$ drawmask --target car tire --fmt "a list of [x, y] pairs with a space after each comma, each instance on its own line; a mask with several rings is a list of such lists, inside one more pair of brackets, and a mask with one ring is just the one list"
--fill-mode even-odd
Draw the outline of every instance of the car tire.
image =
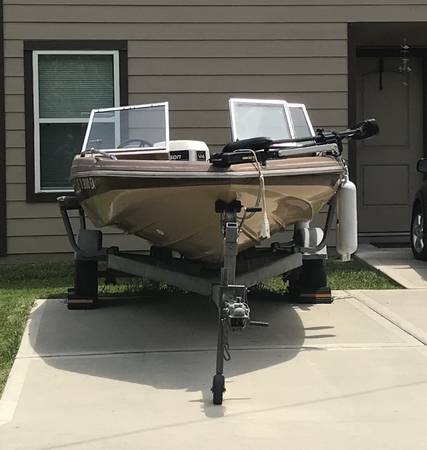
[[427, 260], [427, 230], [426, 203], [422, 197], [416, 200], [412, 209], [411, 228], [410, 232], [411, 246], [414, 258], [421, 260]]

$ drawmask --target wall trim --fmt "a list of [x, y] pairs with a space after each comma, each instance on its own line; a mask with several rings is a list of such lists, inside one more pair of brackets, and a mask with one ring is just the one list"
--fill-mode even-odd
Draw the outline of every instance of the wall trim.
[[5, 130], [5, 102], [4, 79], [4, 35], [3, 28], [4, 24], [3, 17], [3, 1], [0, 0], [0, 256], [5, 256], [7, 253], [7, 226], [6, 183], [6, 153]]
[[33, 96], [33, 79], [32, 56], [34, 50], [57, 50], [61, 51], [74, 50], [100, 50], [117, 50], [119, 54], [120, 92], [120, 105], [128, 105], [128, 68], [127, 41], [118, 40], [32, 40], [30, 41], [24, 41], [24, 80], [25, 102], [25, 120], [26, 124], [25, 128], [26, 158], [26, 200], [31, 203], [38, 202], [55, 202], [60, 193], [35, 193], [34, 184], [34, 137]]

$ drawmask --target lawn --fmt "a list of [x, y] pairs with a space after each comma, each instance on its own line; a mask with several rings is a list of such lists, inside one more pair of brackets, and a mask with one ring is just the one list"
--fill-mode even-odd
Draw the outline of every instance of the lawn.
[[[395, 289], [400, 288], [400, 286], [379, 272], [365, 264], [354, 259], [350, 262], [343, 263], [336, 260], [329, 260], [326, 265], [328, 282], [328, 286], [333, 290], [371, 289]], [[259, 285], [259, 289], [279, 293], [286, 292], [286, 285], [279, 276]]]
[[[15, 355], [17, 351], [28, 314], [35, 299], [51, 297], [63, 297], [68, 287], [72, 286], [73, 270], [71, 263], [52, 263], [50, 264], [34, 264], [0, 265], [0, 394], [3, 389]], [[346, 263], [330, 261], [327, 263], [328, 283], [332, 289], [390, 289], [399, 287], [382, 275], [357, 261]], [[127, 282], [115, 287], [101, 288], [106, 292], [119, 292], [125, 290], [135, 293], [144, 291], [157, 292], [165, 287], [136, 281]], [[275, 278], [259, 287], [265, 291], [284, 292], [287, 288], [280, 278]]]

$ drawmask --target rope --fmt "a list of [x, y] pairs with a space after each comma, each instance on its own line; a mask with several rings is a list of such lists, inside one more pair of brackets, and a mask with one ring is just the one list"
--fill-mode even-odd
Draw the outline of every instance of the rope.
[[[269, 239], [271, 235], [270, 233], [270, 229], [267, 212], [267, 206], [265, 194], [265, 182], [263, 174], [261, 165], [259, 162], [255, 151], [248, 149], [253, 154], [254, 158], [253, 163], [258, 172], [259, 176], [259, 192], [257, 200], [255, 207], [258, 207], [260, 198], [261, 196], [261, 201], [262, 205], [261, 205], [263, 213], [263, 223], [261, 228], [260, 237]], [[245, 215], [242, 220], [241, 226], [242, 226]]]

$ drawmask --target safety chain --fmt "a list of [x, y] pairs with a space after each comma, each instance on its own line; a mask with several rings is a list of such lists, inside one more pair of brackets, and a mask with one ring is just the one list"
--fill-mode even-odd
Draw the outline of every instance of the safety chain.
[[226, 362], [231, 360], [231, 354], [229, 348], [229, 327], [227, 318], [224, 317], [220, 320], [222, 321], [223, 335], [223, 358]]

